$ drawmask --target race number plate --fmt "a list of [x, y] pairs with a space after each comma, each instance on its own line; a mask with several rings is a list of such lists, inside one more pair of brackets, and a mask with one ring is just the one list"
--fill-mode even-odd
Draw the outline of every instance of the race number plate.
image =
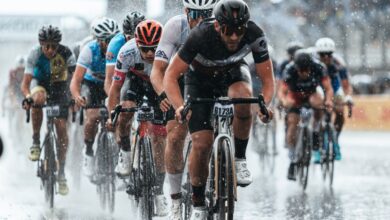
[[58, 117], [60, 114], [60, 106], [56, 105], [57, 106], [50, 106], [46, 107], [46, 113], [48, 117]]
[[214, 106], [213, 110], [213, 114], [219, 117], [232, 117], [234, 114], [234, 105], [232, 104], [227, 105], [223, 105], [220, 103], [216, 103]]

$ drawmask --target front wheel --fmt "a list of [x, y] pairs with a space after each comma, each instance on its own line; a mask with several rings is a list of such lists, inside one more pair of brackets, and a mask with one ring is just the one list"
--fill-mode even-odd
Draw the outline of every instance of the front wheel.
[[311, 137], [309, 132], [306, 128], [303, 130], [302, 141], [302, 158], [301, 158], [299, 163], [298, 164], [298, 178], [299, 182], [303, 189], [304, 191], [306, 188], [308, 183], [309, 169], [311, 157]]
[[235, 187], [233, 173], [233, 165], [232, 156], [230, 151], [231, 147], [231, 142], [227, 139], [223, 139], [220, 146], [218, 158], [219, 158], [219, 164], [217, 164], [218, 168], [218, 198], [217, 202], [218, 206], [219, 219], [225, 219], [232, 220], [234, 215], [234, 204], [235, 200], [234, 191]]

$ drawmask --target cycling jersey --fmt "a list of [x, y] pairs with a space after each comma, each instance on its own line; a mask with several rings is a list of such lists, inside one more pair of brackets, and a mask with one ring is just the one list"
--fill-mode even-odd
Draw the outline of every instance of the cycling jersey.
[[80, 52], [85, 45], [86, 45], [93, 40], [93, 36], [91, 35], [90, 35], [86, 37], [80, 41], [76, 42], [76, 43], [73, 48], [73, 52], [76, 59], [77, 60], [79, 56]]
[[25, 74], [32, 74], [35, 79], [42, 83], [47, 84], [58, 82], [66, 82], [70, 76], [69, 70], [68, 68], [75, 66], [75, 59], [70, 49], [65, 46], [60, 44], [54, 57], [49, 59], [43, 53], [40, 45], [34, 46], [30, 52], [27, 59], [25, 71]]
[[303, 79], [299, 77], [297, 68], [296, 67], [293, 62], [287, 65], [287, 66], [284, 73], [284, 78], [283, 76], [284, 81], [287, 85], [290, 91], [294, 93], [299, 93], [307, 95], [313, 94], [316, 90], [317, 86], [321, 86], [322, 85], [322, 81], [326, 76], [327, 78], [326, 68], [318, 62], [314, 61], [309, 67], [310, 71], [310, 75], [307, 79]]
[[334, 92], [338, 91], [341, 87], [341, 82], [342, 80], [346, 80], [348, 79], [348, 75], [347, 70], [337, 58], [333, 58], [331, 63], [330, 64], [326, 66], [328, 74], [331, 80], [332, 87]]
[[155, 55], [155, 60], [160, 60], [168, 63], [171, 59], [185, 42], [190, 32], [190, 27], [188, 23], [187, 16], [183, 14], [184, 15], [178, 15], [172, 18], [168, 21], [164, 27], [161, 39], [157, 48]]
[[154, 118], [152, 122], [153, 124], [160, 125], [165, 123], [164, 115], [159, 106], [158, 97], [157, 93], [154, 90], [149, 77], [151, 73], [152, 63], [145, 62], [142, 58], [140, 52], [136, 44], [135, 39], [132, 39], [125, 44], [120, 50], [117, 59], [115, 70], [115, 74], [113, 78], [113, 83], [118, 83], [121, 85], [123, 85], [126, 79], [125, 87], [121, 89], [121, 101], [132, 101], [138, 104], [142, 103], [144, 95], [147, 97], [150, 104], [154, 109]]
[[210, 18], [205, 20], [192, 30], [187, 40], [182, 48], [178, 52], [179, 57], [188, 64], [191, 64], [191, 69], [197, 72], [201, 72], [207, 74], [215, 74], [219, 71], [223, 72], [231, 67], [240, 63], [246, 55], [252, 52], [253, 58], [255, 63], [260, 63], [268, 60], [269, 58], [267, 43], [262, 29], [256, 25], [253, 21], [249, 21], [247, 29], [239, 44], [238, 49], [233, 52], [227, 49], [218, 32], [214, 29], [214, 19]]
[[119, 83], [123, 84], [127, 73], [129, 72], [136, 75], [140, 77], [144, 80], [149, 81], [151, 72], [152, 64], [144, 61], [141, 56], [141, 54], [136, 44], [135, 38], [130, 40], [120, 49], [117, 59], [115, 70], [115, 75], [113, 79], [114, 83]]
[[106, 65], [109, 66], [113, 66], [116, 64], [117, 58], [119, 51], [121, 48], [126, 42], [126, 38], [124, 34], [122, 33], [118, 33], [112, 38], [107, 48], [106, 57]]
[[285, 60], [280, 64], [279, 71], [278, 70], [275, 74], [275, 78], [278, 79], [283, 79], [283, 73], [288, 64], [292, 61], [289, 60]]
[[103, 84], [105, 79], [105, 66], [106, 62], [105, 58], [105, 54], [102, 53], [100, 46], [96, 39], [90, 42], [81, 50], [79, 57], [77, 61], [77, 65], [79, 65], [87, 69], [85, 74], [84, 76], [84, 80], [85, 80], [100, 84]]

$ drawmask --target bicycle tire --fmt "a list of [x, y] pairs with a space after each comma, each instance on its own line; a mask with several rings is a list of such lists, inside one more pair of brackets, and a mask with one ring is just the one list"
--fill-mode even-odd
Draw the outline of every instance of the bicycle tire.
[[154, 205], [153, 190], [154, 184], [153, 161], [153, 157], [152, 153], [151, 144], [149, 138], [142, 138], [140, 142], [141, 155], [142, 161], [142, 166], [141, 168], [143, 184], [142, 185], [142, 202], [140, 207], [142, 215], [142, 219], [152, 220], [154, 213]]
[[115, 196], [116, 190], [116, 183], [115, 185], [116, 175], [114, 169], [115, 166], [117, 162], [117, 158], [118, 154], [115, 139], [114, 137], [108, 134], [107, 133], [108, 149], [107, 147], [108, 155], [107, 161], [108, 163], [108, 182], [108, 208], [110, 213], [113, 213], [115, 209], [115, 202], [116, 194]]
[[220, 220], [233, 220], [234, 212], [234, 204], [235, 200], [234, 191], [234, 187], [233, 167], [232, 158], [230, 150], [231, 145], [228, 139], [223, 139], [219, 141], [221, 145], [220, 144], [218, 159], [219, 157], [218, 172], [218, 211], [219, 215], [218, 216]]
[[98, 135], [97, 147], [96, 152], [95, 162], [95, 166], [97, 169], [95, 173], [95, 177], [97, 186], [97, 190], [99, 198], [101, 208], [104, 210], [106, 209], [108, 197], [107, 199], [107, 177], [104, 175], [107, 174], [107, 167], [108, 167], [106, 163], [107, 159], [107, 148], [105, 147], [107, 143], [106, 133], [101, 131]]
[[57, 164], [56, 163], [54, 150], [56, 141], [54, 134], [53, 134], [49, 131], [47, 138], [47, 141], [45, 141], [44, 150], [45, 148], [44, 163], [46, 168], [43, 182], [44, 187], [45, 199], [51, 209], [54, 207], [54, 191], [56, 179], [55, 176], [56, 168]]
[[311, 155], [311, 151], [310, 142], [311, 144], [310, 136], [309, 132], [307, 128], [303, 128], [302, 141], [302, 150], [303, 152], [301, 160], [298, 164], [298, 171], [299, 183], [304, 191], [307, 187], [309, 174], [309, 170]]
[[[184, 220], [189, 220], [191, 216], [192, 196], [192, 189], [190, 180], [190, 176], [187, 167], [187, 172], [185, 172], [185, 182], [183, 185], [183, 198], [182, 202], [184, 207], [183, 210]], [[184, 166], [188, 167], [188, 159], [192, 146], [192, 142], [191, 139], [188, 143], [186, 154], [184, 160]]]

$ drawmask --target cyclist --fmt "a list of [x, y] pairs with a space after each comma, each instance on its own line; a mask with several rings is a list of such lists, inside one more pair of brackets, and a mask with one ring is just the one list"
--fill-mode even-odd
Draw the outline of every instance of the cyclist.
[[[235, 97], [252, 97], [250, 74], [249, 68], [243, 59], [251, 51], [256, 64], [256, 70], [263, 83], [263, 91], [266, 104], [270, 103], [273, 95], [274, 83], [272, 64], [268, 54], [267, 44], [263, 31], [253, 21], [249, 21], [249, 8], [243, 0], [225, 0], [218, 2], [214, 8], [215, 19], [206, 19], [192, 30], [185, 43], [168, 67], [164, 79], [164, 90], [176, 111], [176, 117], [182, 121], [180, 114], [183, 109], [184, 102], [178, 82], [179, 77], [190, 68], [186, 75], [186, 97], [193, 98], [199, 97], [208, 98], [224, 96]], [[194, 208], [191, 215], [191, 219], [206, 219], [207, 212], [205, 208], [205, 190], [208, 173], [209, 157], [213, 141], [213, 128], [210, 120], [212, 105], [195, 105], [187, 118], [192, 140], [192, 149], [190, 155], [189, 173], [190, 173], [193, 194], [192, 198]], [[249, 104], [235, 105], [235, 114], [233, 123], [237, 177], [237, 182], [244, 187], [252, 182], [252, 177], [248, 169], [245, 155], [251, 124], [251, 109]], [[267, 122], [267, 118], [260, 114], [262, 121]], [[270, 111], [271, 119], [273, 113]]]
[[[343, 61], [332, 54], [335, 52], [335, 42], [330, 38], [321, 38], [316, 41], [316, 50], [321, 62], [322, 62], [326, 65], [328, 74], [330, 77], [332, 86], [334, 93], [334, 110], [336, 116], [334, 122], [334, 126], [337, 133], [337, 139], [340, 134], [345, 121], [344, 114], [344, 102], [351, 104], [353, 103], [352, 98], [352, 88], [350, 84], [347, 70]], [[335, 160], [341, 160], [340, 146], [336, 144], [335, 151]], [[319, 163], [320, 161], [320, 152], [315, 150], [314, 155], [314, 162]]]
[[9, 95], [10, 100], [13, 107], [19, 105], [22, 101], [24, 97], [23, 94], [20, 89], [25, 69], [25, 57], [21, 56], [17, 56], [15, 60], [15, 62], [14, 66], [9, 72], [9, 77], [8, 88], [7, 92]]
[[[90, 106], [103, 104], [106, 97], [104, 90], [105, 68], [106, 61], [105, 58], [105, 52], [110, 41], [119, 31], [116, 21], [110, 18], [102, 17], [104, 18], [97, 19], [92, 25], [92, 33], [95, 39], [83, 47], [77, 62], [76, 70], [71, 82], [70, 89], [77, 106]], [[92, 176], [94, 172], [93, 163], [94, 165], [93, 158], [94, 158], [93, 145], [98, 128], [99, 120], [99, 109], [95, 108], [86, 109], [86, 121], [84, 127], [84, 140], [85, 146], [83, 167], [83, 171], [86, 176]]]
[[[56, 27], [50, 25], [41, 27], [38, 35], [40, 45], [34, 46], [30, 52], [27, 59], [24, 77], [23, 78], [21, 88], [23, 95], [25, 96], [23, 109], [27, 109], [32, 108], [33, 145], [30, 149], [29, 159], [36, 162], [40, 156], [40, 129], [42, 124], [43, 114], [41, 108], [35, 108], [34, 105], [43, 105], [46, 101], [50, 104], [69, 104], [69, 80], [74, 71], [75, 63], [75, 59], [70, 49], [60, 43], [62, 36], [61, 31]], [[61, 108], [60, 115], [54, 121], [60, 147], [58, 155], [59, 166], [58, 177], [57, 181], [59, 185], [58, 190], [61, 195], [66, 195], [68, 191], [64, 170], [65, 166], [66, 154], [68, 144], [67, 127], [66, 120], [68, 116], [68, 108]]]
[[[286, 144], [289, 151], [289, 157], [291, 161], [288, 171], [288, 179], [295, 180], [295, 167], [298, 159], [295, 155], [295, 147], [297, 140], [297, 127], [300, 120], [300, 109], [304, 103], [309, 103], [311, 107], [315, 108], [314, 111], [313, 140], [314, 144], [313, 148], [318, 150], [318, 134], [320, 127], [320, 120], [323, 114], [321, 109], [324, 105], [329, 108], [331, 108], [333, 101], [333, 91], [331, 86], [329, 77], [326, 73], [326, 69], [322, 65], [303, 49], [296, 51], [293, 62], [287, 65], [284, 73], [283, 82], [278, 92], [278, 96], [284, 108], [287, 108], [287, 125]], [[318, 86], [322, 86], [325, 91], [325, 101], [322, 89]]]
[[281, 63], [279, 69], [278, 73], [276, 74], [276, 78], [281, 80], [283, 77], [283, 73], [286, 67], [289, 63], [293, 61], [295, 52], [298, 50], [303, 48], [303, 44], [301, 42], [297, 41], [292, 41], [288, 43], [287, 46], [286, 53], [287, 51], [288, 58]]
[[106, 77], [104, 86], [106, 94], [108, 94], [112, 81], [112, 76], [114, 75], [115, 65], [117, 60], [117, 56], [120, 49], [125, 43], [134, 37], [135, 28], [141, 21], [145, 20], [145, 16], [141, 13], [137, 11], [134, 11], [127, 14], [122, 24], [123, 33], [119, 33], [115, 35], [115, 36], [110, 42], [107, 49], [106, 56]]
[[[174, 110], [166, 97], [162, 83], [164, 75], [169, 63], [179, 48], [183, 45], [189, 34], [191, 29], [195, 27], [200, 22], [205, 18], [212, 16], [212, 10], [217, 1], [193, 1], [183, 0], [184, 10], [185, 14], [175, 16], [168, 20], [166, 24], [159, 44], [157, 48], [151, 74], [151, 82], [161, 101], [161, 109], [167, 113], [167, 140], [165, 152], [165, 164], [167, 175], [169, 181], [172, 204], [169, 218], [172, 220], [177, 220], [182, 218], [181, 203], [181, 184], [184, 166], [183, 161], [183, 147], [185, 138], [188, 132], [187, 125], [178, 123], [174, 117]], [[184, 88], [184, 77], [180, 77], [179, 81], [182, 95]]]
[[[154, 20], [145, 20], [138, 24], [135, 31], [135, 38], [127, 42], [120, 50], [117, 59], [113, 81], [110, 90], [108, 100], [108, 108], [111, 112], [120, 101], [123, 108], [130, 108], [142, 103], [144, 95], [148, 98], [148, 102], [154, 107], [154, 118], [151, 130], [152, 150], [156, 168], [156, 191], [157, 195], [155, 199], [156, 212], [158, 216], [163, 216], [167, 215], [167, 204], [166, 199], [163, 193], [163, 187], [165, 175], [164, 162], [164, 154], [166, 131], [164, 125], [164, 119], [163, 114], [158, 105], [157, 96], [150, 82], [149, 78], [156, 49], [161, 37], [162, 31], [162, 25], [158, 22]], [[118, 130], [120, 151], [117, 165], [114, 171], [120, 176], [128, 176], [131, 172], [131, 144], [129, 135], [130, 133], [130, 124], [134, 113], [121, 113], [118, 119]], [[122, 90], [123, 84], [125, 86]]]

